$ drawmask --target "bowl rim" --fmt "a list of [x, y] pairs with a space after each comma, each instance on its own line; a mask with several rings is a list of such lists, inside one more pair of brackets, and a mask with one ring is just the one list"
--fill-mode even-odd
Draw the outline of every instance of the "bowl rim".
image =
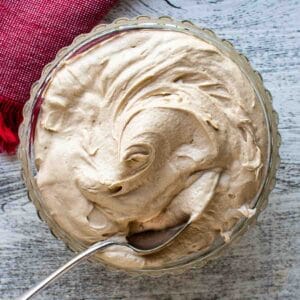
[[83, 244], [80, 246], [74, 246], [73, 240], [55, 225], [44, 210], [39, 199], [36, 183], [34, 178], [31, 174], [31, 164], [28, 154], [32, 150], [30, 147], [30, 124], [32, 116], [32, 110], [37, 100], [38, 95], [45, 83], [51, 77], [51, 73], [60, 62], [66, 59], [88, 42], [112, 33], [119, 33], [123, 31], [141, 29], [172, 30], [185, 32], [196, 36], [214, 44], [217, 48], [229, 53], [236, 55], [235, 59], [235, 63], [245, 71], [244, 75], [251, 74], [252, 78], [247, 77], [253, 87], [253, 80], [255, 85], [255, 93], [260, 99], [261, 104], [264, 111], [269, 135], [269, 164], [266, 172], [266, 176], [261, 188], [256, 205], [256, 212], [253, 217], [244, 220], [237, 231], [232, 235], [229, 243], [224, 243], [212, 251], [202, 257], [194, 258], [180, 264], [172, 264], [166, 267], [131, 269], [127, 269], [114, 266], [103, 260], [96, 257], [91, 260], [96, 260], [110, 269], [116, 271], [125, 271], [134, 274], [145, 274], [153, 276], [158, 276], [168, 273], [181, 272], [192, 267], [201, 267], [211, 260], [218, 258], [225, 249], [245, 233], [255, 222], [260, 213], [264, 210], [267, 205], [269, 195], [275, 184], [275, 176], [280, 163], [279, 150], [281, 139], [278, 129], [278, 115], [272, 107], [272, 97], [270, 92], [264, 86], [263, 79], [259, 72], [253, 69], [248, 59], [242, 54], [238, 52], [228, 40], [220, 39], [212, 30], [194, 25], [193, 23], [187, 20], [177, 21], [167, 16], [156, 18], [145, 16], [138, 16], [132, 19], [122, 18], [116, 19], [113, 23], [107, 24], [100, 24], [93, 28], [91, 32], [77, 36], [70, 45], [59, 50], [54, 60], [45, 66], [39, 80], [33, 84], [30, 93], [30, 98], [26, 103], [23, 110], [23, 121], [19, 128], [20, 145], [18, 149], [18, 157], [22, 165], [22, 177], [27, 187], [28, 197], [33, 203], [39, 217], [42, 221], [46, 222], [52, 234], [57, 238], [61, 240], [73, 251], [77, 252], [86, 248]]

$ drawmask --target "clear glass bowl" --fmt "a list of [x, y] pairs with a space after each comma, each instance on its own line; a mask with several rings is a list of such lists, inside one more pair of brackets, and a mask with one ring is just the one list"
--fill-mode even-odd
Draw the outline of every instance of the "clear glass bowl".
[[[267, 167], [261, 187], [254, 204], [256, 211], [255, 215], [250, 218], [244, 218], [234, 226], [230, 243], [226, 243], [223, 241], [216, 241], [209, 249], [204, 252], [197, 252], [184, 258], [165, 265], [160, 267], [147, 268], [134, 270], [129, 271], [154, 275], [160, 275], [166, 272], [182, 271], [192, 266], [200, 267], [221, 254], [222, 250], [243, 234], [255, 220], [260, 212], [266, 207], [268, 195], [275, 184], [275, 174], [280, 162], [278, 151], [280, 144], [280, 136], [277, 130], [278, 118], [277, 114], [272, 107], [272, 101], [270, 92], [264, 87], [261, 75], [257, 71], [253, 70], [247, 58], [235, 50], [230, 42], [218, 38], [211, 30], [204, 28], [200, 28], [187, 21], [177, 22], [168, 17], [163, 17], [156, 19], [144, 16], [140, 16], [134, 19], [117, 19], [114, 23], [99, 25], [93, 29], [90, 33], [81, 35], [76, 38], [71, 45], [60, 50], [54, 60], [44, 68], [40, 80], [33, 85], [30, 99], [26, 104], [24, 108], [24, 120], [19, 129], [20, 143], [18, 154], [22, 164], [22, 170], [23, 178], [28, 189], [28, 194], [35, 206], [38, 214], [41, 219], [47, 223], [54, 236], [63, 240], [70, 249], [77, 252], [87, 248], [82, 242], [75, 240], [60, 228], [50, 216], [43, 204], [35, 178], [37, 171], [35, 164], [33, 142], [36, 124], [42, 101], [41, 94], [56, 67], [61, 61], [66, 59], [85, 50], [95, 44], [117, 34], [131, 30], [149, 29], [178, 31], [193, 35], [215, 46], [234, 61], [240, 68], [242, 72], [246, 75], [254, 90], [264, 112], [268, 135]], [[102, 261], [96, 255], [93, 260]]]

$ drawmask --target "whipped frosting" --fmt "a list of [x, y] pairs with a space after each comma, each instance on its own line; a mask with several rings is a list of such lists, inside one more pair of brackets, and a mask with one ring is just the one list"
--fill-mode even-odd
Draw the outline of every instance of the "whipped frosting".
[[114, 235], [121, 236], [150, 229], [158, 230], [176, 226], [191, 217], [193, 221], [191, 226], [179, 236], [172, 245], [153, 255], [139, 256], [132, 251], [123, 247], [111, 248], [98, 256], [112, 264], [124, 268], [142, 268], [146, 266], [160, 266], [200, 250], [207, 249], [219, 236], [229, 242], [232, 227], [242, 217], [251, 217], [254, 212], [250, 205], [259, 190], [267, 151], [266, 128], [263, 114], [250, 83], [235, 63], [214, 46], [193, 36], [175, 31], [139, 30], [117, 35], [99, 43], [59, 64], [43, 92], [43, 102], [36, 130], [34, 146], [38, 172], [36, 178], [42, 196], [43, 206], [54, 221], [66, 234], [87, 245]]

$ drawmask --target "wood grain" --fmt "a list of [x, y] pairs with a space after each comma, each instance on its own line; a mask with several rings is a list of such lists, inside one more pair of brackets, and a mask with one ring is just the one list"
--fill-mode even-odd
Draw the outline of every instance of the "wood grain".
[[[275, 107], [279, 114], [280, 120], [279, 127], [283, 142], [281, 149], [282, 162], [278, 174], [277, 184], [270, 198], [270, 205], [260, 217], [257, 226], [253, 228], [236, 244], [231, 247], [221, 259], [211, 263], [202, 269], [194, 269], [181, 275], [165, 276], [160, 278], [134, 277], [121, 273], [112, 273], [101, 266], [88, 263], [82, 265], [42, 293], [37, 299], [215, 299], [300, 299], [300, 152], [300, 16], [300, 1], [227, 0], [223, 1], [193, 0], [170, 0], [171, 6], [168, 1], [126, 0], [120, 2], [104, 20], [109, 22], [118, 17], [133, 17], [140, 14], [156, 16], [168, 15], [178, 19], [188, 19], [202, 26], [212, 28], [220, 36], [233, 42], [237, 49], [246, 54], [254, 66], [263, 76], [267, 87], [273, 94]], [[5, 300], [14, 298], [71, 257], [72, 253], [65, 248], [64, 244], [53, 237], [46, 226], [37, 217], [33, 205], [28, 201], [25, 189], [20, 177], [20, 165], [16, 158], [3, 155], [0, 158], [0, 298]]]

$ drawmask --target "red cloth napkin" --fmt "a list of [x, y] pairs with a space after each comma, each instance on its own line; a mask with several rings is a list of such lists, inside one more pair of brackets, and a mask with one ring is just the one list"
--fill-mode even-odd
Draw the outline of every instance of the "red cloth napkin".
[[56, 52], [62, 47], [70, 44], [76, 35], [90, 31], [108, 11], [117, 0], [4, 0], [0, 0], [0, 152], [4, 152], [13, 153], [19, 143], [17, 132], [19, 125], [22, 120], [22, 109], [25, 103], [29, 98], [31, 85], [40, 77], [42, 68], [49, 62], [54, 59]]

